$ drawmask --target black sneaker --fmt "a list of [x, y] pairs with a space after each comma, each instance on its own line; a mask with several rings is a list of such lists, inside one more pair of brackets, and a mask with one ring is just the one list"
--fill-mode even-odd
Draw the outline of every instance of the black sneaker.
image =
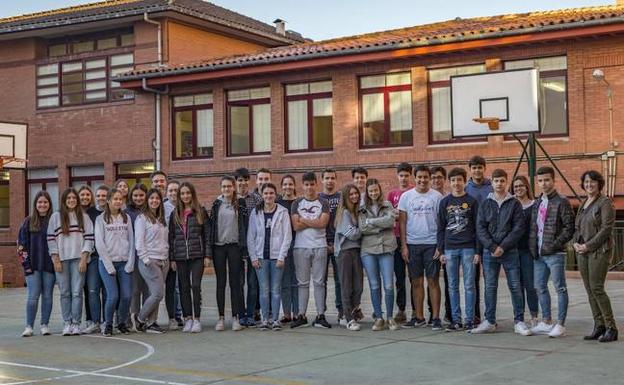
[[130, 334], [130, 330], [128, 328], [125, 323], [120, 323], [119, 325], [118, 323], [117, 329], [121, 334], [126, 335]]
[[112, 325], [108, 324], [107, 323], [105, 327], [103, 330], [102, 335], [105, 337], [109, 337], [113, 335], [113, 329]]
[[138, 317], [138, 313], [137, 315], [136, 313], [132, 315], [132, 321], [136, 330], [139, 332], [145, 332], [146, 330], [146, 324], [145, 322], [141, 322]]
[[164, 330], [156, 323], [152, 323], [151, 325], [147, 326], [148, 327], [144, 330], [148, 333], [153, 334], [163, 334], [164, 332]]
[[183, 322], [182, 318], [178, 317], [174, 319], [178, 322], [177, 323], [178, 327], [183, 327], [184, 325], [184, 320]]
[[292, 321], [290, 325], [291, 328], [303, 327], [308, 326], [308, 321], [306, 317], [302, 315], [300, 315]]
[[404, 328], [412, 328], [421, 327], [427, 324], [425, 319], [420, 319], [413, 317], [407, 322], [401, 325]]
[[317, 315], [315, 319], [312, 324], [312, 325], [316, 327], [328, 329], [332, 326], [328, 323], [324, 314], [320, 314], [322, 315]]
[[444, 330], [448, 332], [459, 331], [463, 329], [463, 325], [461, 323], [455, 322], [451, 322]]
[[472, 322], [468, 322], [465, 324], [465, 328], [466, 332], [470, 332], [474, 327], [474, 324]]
[[292, 319], [289, 317], [284, 316], [280, 321], [280, 323], [284, 324], [288, 324], [292, 322]]
[[443, 327], [440, 319], [438, 318], [432, 320], [432, 331], [438, 331], [443, 330]]

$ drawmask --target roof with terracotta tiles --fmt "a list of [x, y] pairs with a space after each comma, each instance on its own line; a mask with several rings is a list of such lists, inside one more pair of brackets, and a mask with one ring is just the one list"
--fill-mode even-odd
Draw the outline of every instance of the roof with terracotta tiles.
[[205, 1], [196, 0], [109, 0], [46, 11], [10, 17], [0, 19], [0, 34], [61, 26], [100, 20], [112, 19], [127, 16], [136, 16], [146, 12], [150, 13], [172, 11], [210, 21], [219, 24], [238, 29], [260, 34], [278, 40], [283, 40], [287, 43], [302, 42], [306, 40], [299, 34], [292, 31], [287, 31], [285, 36], [278, 34], [273, 26]]
[[214, 71], [225, 69], [288, 62], [302, 61], [310, 59], [398, 49], [489, 38], [577, 28], [593, 25], [624, 22], [624, 6], [605, 6], [567, 9], [471, 18], [465, 19], [459, 18], [435, 23], [314, 42], [309, 42], [267, 49], [259, 53], [233, 56], [171, 67], [150, 68], [139, 70], [126, 74], [120, 79], [131, 80], [145, 77], [149, 78], [180, 74]]

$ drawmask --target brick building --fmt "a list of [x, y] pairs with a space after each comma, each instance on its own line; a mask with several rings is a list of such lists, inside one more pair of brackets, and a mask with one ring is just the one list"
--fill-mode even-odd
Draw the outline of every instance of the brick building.
[[40, 188], [46, 188], [55, 199], [68, 186], [112, 184], [116, 178], [128, 178], [131, 182], [147, 178], [154, 167], [156, 140], [155, 128], [157, 99], [153, 94], [122, 90], [112, 76], [135, 69], [203, 60], [230, 55], [259, 52], [265, 49], [305, 41], [299, 34], [289, 31], [277, 31], [275, 27], [200, 0], [115, 0], [14, 17], [0, 20], [0, 82], [4, 91], [0, 97], [0, 121], [28, 123], [28, 170], [3, 171], [0, 183], [0, 263], [4, 271], [2, 280], [7, 284], [22, 284], [21, 266], [16, 262], [15, 249], [18, 229], [31, 205], [30, 199]]
[[[340, 183], [350, 179], [350, 169], [361, 164], [388, 187], [394, 183], [394, 164], [404, 161], [463, 167], [471, 154], [485, 155], [491, 168], [502, 167], [512, 172], [521, 150], [515, 139], [503, 136], [457, 140], [450, 136], [449, 79], [451, 75], [538, 66], [540, 73], [542, 143], [575, 187], [581, 172], [588, 168], [603, 169], [601, 157], [624, 133], [624, 101], [618, 97], [624, 90], [624, 6], [609, 6], [463, 19], [311, 43], [286, 30], [282, 22], [269, 26], [201, 1], [114, 1], [0, 21], [0, 79], [17, 93], [3, 96], [0, 120], [29, 122], [29, 171], [10, 171], [10, 228], [0, 235], [6, 246], [14, 242], [16, 229], [25, 214], [29, 191], [42, 187], [62, 189], [72, 184], [112, 182], [116, 177], [143, 178], [155, 164], [174, 177], [195, 182], [204, 204], [216, 196], [218, 177], [239, 167], [273, 169], [275, 181], [285, 174], [332, 167], [338, 170]], [[63, 67], [79, 61], [85, 67], [104, 55], [106, 64], [107, 98], [86, 105], [88, 81], [82, 81], [81, 103], [74, 103], [73, 93], [65, 91]], [[117, 45], [104, 51], [69, 52], [58, 46], [81, 50], [82, 35], [104, 40], [110, 30], [123, 31], [116, 35]], [[19, 283], [19, 267], [13, 261], [13, 250], [7, 246], [0, 256], [0, 264], [6, 265], [5, 282]], [[602, 69], [613, 91], [613, 139], [609, 137], [607, 85], [592, 78], [594, 69]], [[623, 178], [616, 177], [615, 197], [624, 193]], [[617, 164], [622, 170], [619, 147], [614, 147]], [[50, 91], [59, 81], [62, 95]], [[571, 194], [560, 181], [560, 191]], [[49, 17], [53, 27], [43, 29]], [[122, 60], [132, 52], [133, 62]], [[32, 25], [32, 32], [18, 24]]]

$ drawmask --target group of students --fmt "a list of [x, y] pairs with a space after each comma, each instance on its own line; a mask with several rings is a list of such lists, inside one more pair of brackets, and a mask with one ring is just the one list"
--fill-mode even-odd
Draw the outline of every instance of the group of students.
[[[183, 332], [201, 332], [201, 282], [205, 266], [211, 261], [216, 275], [216, 297], [219, 316], [214, 330], [225, 330], [225, 288], [230, 284], [232, 331], [254, 326], [261, 330], [302, 327], [309, 324], [306, 315], [312, 281], [316, 311], [313, 327], [332, 328], [326, 317], [328, 266], [333, 265], [338, 323], [355, 332], [364, 316], [360, 306], [365, 272], [368, 280], [373, 311], [372, 331], [430, 326], [433, 330], [466, 331], [475, 334], [496, 332], [496, 305], [500, 268], [504, 269], [512, 302], [515, 332], [522, 335], [546, 334], [552, 337], [564, 337], [568, 302], [565, 274], [566, 246], [572, 242], [594, 317], [595, 329], [585, 338], [607, 342], [618, 340], [617, 328], [604, 286], [612, 247], [613, 205], [602, 193], [604, 179], [597, 171], [584, 172], [580, 182], [587, 196], [575, 215], [569, 201], [555, 190], [555, 171], [550, 167], [539, 167], [536, 180], [541, 194], [535, 200], [526, 177], [518, 176], [510, 183], [507, 172], [497, 168], [487, 179], [485, 158], [473, 156], [468, 163], [470, 175], [462, 168], [446, 169], [401, 163], [397, 168], [398, 186], [384, 196], [380, 181], [370, 177], [362, 166], [352, 170], [353, 181], [338, 189], [336, 170], [323, 169], [319, 186], [316, 173], [306, 172], [301, 177], [302, 196], [297, 197], [295, 177], [285, 175], [278, 190], [268, 169], [257, 171], [255, 191], [250, 189], [250, 173], [244, 167], [220, 179], [220, 195], [206, 210], [199, 202], [195, 188], [190, 182], [168, 181], [163, 171], [153, 173], [151, 190], [139, 183], [130, 190], [122, 179], [112, 188], [100, 185], [93, 194], [87, 186], [63, 192], [59, 211], [52, 213], [51, 197], [43, 190], [34, 198], [33, 209], [19, 232], [18, 248], [28, 287], [25, 336], [32, 336], [38, 301], [41, 296], [41, 334], [48, 334], [54, 282], [59, 283], [64, 336], [101, 331], [106, 336], [113, 335], [113, 324], [124, 335], [132, 330], [163, 333], [157, 322], [159, 305], [164, 296], [171, 330], [181, 327]], [[443, 266], [446, 327], [440, 319], [442, 289], [438, 279]], [[552, 318], [549, 279], [557, 291], [558, 314]], [[412, 318], [406, 319], [406, 269], [409, 277]], [[484, 316], [481, 320], [479, 283], [481, 268], [484, 276]], [[81, 330], [83, 289], [87, 299], [87, 327]], [[460, 306], [460, 268], [464, 287], [464, 312]], [[429, 307], [429, 322], [424, 317], [425, 296]], [[532, 317], [525, 323], [525, 299]]]

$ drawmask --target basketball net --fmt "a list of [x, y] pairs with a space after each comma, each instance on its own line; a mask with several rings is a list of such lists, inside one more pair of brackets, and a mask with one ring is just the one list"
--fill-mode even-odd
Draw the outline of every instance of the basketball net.
[[474, 121], [478, 123], [487, 124], [489, 129], [489, 130], [494, 131], [498, 130], [500, 125], [500, 119], [496, 117], [484, 117], [482, 118], [473, 118], [473, 122]]
[[6, 164], [8, 164], [14, 162], [24, 162], [27, 160], [13, 157], [0, 156], [0, 170], [2, 170]]

